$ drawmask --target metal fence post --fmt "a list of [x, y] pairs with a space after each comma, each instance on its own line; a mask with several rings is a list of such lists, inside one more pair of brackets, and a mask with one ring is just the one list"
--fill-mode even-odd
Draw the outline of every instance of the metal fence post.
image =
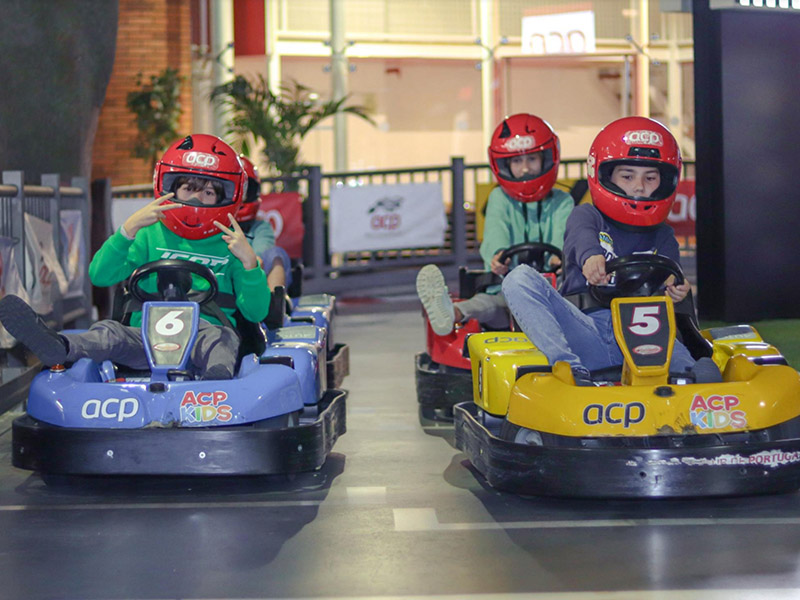
[[464, 157], [451, 157], [452, 184], [452, 226], [451, 235], [453, 251], [453, 255], [456, 266], [466, 265], [467, 261], [466, 234], [466, 217], [464, 207], [464, 178], [465, 174], [464, 161]]
[[326, 276], [325, 244], [326, 236], [326, 229], [324, 213], [322, 206], [321, 166], [309, 166], [308, 171], [308, 196], [305, 201], [310, 203], [310, 217], [309, 230], [305, 233], [312, 236], [312, 258], [311, 268], [313, 281], [321, 282]]
[[24, 194], [24, 171], [4, 171], [2, 179], [4, 185], [12, 185], [16, 187], [16, 195], [12, 198], [10, 218], [11, 222], [11, 235], [19, 241], [15, 257], [23, 288], [27, 289], [26, 274], [26, 248], [24, 214], [23, 204]]

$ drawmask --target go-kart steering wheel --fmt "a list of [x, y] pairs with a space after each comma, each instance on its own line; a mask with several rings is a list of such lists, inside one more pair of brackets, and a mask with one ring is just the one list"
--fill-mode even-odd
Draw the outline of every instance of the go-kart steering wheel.
[[[201, 305], [205, 304], [217, 295], [218, 287], [216, 277], [211, 269], [198, 263], [186, 260], [176, 259], [166, 259], [149, 262], [136, 269], [129, 278], [127, 286], [132, 296], [140, 302], [166, 300], [193, 301]], [[158, 293], [148, 292], [141, 288], [141, 281], [154, 273], [157, 278]], [[196, 275], [206, 281], [209, 285], [208, 289], [202, 290], [192, 290], [192, 275]]]
[[681, 285], [684, 281], [684, 275], [679, 265], [674, 261], [666, 256], [651, 254], [634, 254], [617, 258], [607, 262], [604, 268], [607, 274], [615, 273], [615, 285], [589, 285], [589, 292], [593, 299], [604, 306], [610, 306], [611, 300], [618, 297], [637, 297], [654, 295], [663, 285], [669, 276], [675, 276], [674, 285]]
[[498, 260], [503, 264], [509, 258], [519, 255], [519, 263], [531, 265], [538, 271], [542, 273], [552, 273], [557, 271], [560, 266], [545, 265], [545, 253], [549, 253], [556, 256], [563, 261], [563, 255], [561, 250], [555, 246], [547, 243], [537, 242], [524, 242], [512, 246], [503, 251]]

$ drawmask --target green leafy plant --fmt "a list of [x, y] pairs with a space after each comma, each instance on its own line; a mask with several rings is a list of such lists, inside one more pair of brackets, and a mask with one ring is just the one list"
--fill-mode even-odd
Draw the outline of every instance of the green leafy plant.
[[148, 83], [144, 83], [141, 71], [137, 76], [136, 84], [137, 90], [127, 93], [126, 105], [134, 115], [138, 133], [131, 155], [148, 160], [151, 167], [155, 165], [156, 161], [166, 148], [178, 137], [178, 124], [182, 109], [179, 99], [181, 85], [183, 80], [176, 69], [167, 68], [158, 74], [150, 76]]
[[345, 106], [348, 97], [335, 101], [322, 102], [318, 95], [309, 88], [293, 80], [290, 85], [283, 84], [278, 95], [272, 93], [265, 78], [259, 75], [256, 80], [251, 81], [242, 76], [237, 76], [231, 81], [214, 88], [211, 95], [212, 99], [226, 109], [229, 117], [228, 133], [240, 136], [243, 154], [250, 155], [247, 134], [251, 134], [257, 144], [264, 143], [264, 154], [272, 174], [288, 175], [304, 167], [299, 155], [302, 138], [324, 119], [338, 113], [350, 113], [375, 124], [362, 106]]

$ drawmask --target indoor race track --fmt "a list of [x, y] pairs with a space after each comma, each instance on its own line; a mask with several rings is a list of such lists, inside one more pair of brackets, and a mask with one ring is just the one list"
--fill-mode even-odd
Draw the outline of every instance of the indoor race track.
[[414, 354], [423, 347], [423, 323], [413, 299], [376, 303], [341, 303], [336, 336], [350, 345], [347, 428], [322, 470], [293, 478], [97, 480], [45, 484], [38, 475], [10, 467], [10, 414], [2, 417], [0, 449], [0, 596], [1, 600], [128, 598], [409, 598], [431, 596], [459, 598], [671, 598], [800, 598], [800, 495], [690, 501], [576, 501], [517, 497], [489, 489], [454, 447], [452, 428], [420, 425], [414, 381]]

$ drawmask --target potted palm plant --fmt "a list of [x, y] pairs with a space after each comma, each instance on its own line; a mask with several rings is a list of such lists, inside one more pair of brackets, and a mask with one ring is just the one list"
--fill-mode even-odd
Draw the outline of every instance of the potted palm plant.
[[250, 134], [257, 145], [263, 144], [263, 151], [270, 175], [290, 175], [303, 167], [299, 152], [303, 137], [324, 119], [338, 113], [350, 113], [375, 124], [362, 106], [345, 105], [348, 97], [338, 100], [322, 101], [313, 90], [293, 80], [288, 84], [283, 84], [278, 95], [272, 92], [263, 76], [259, 76], [252, 81], [240, 75], [232, 80], [213, 89], [211, 98], [228, 111], [228, 133], [236, 135], [241, 139], [242, 152], [249, 156], [251, 149], [248, 141]]
[[137, 75], [136, 90], [127, 93], [126, 103], [129, 110], [134, 114], [138, 133], [132, 152], [133, 156], [147, 160], [151, 170], [161, 154], [178, 136], [178, 124], [182, 109], [179, 99], [183, 79], [176, 69], [167, 68], [158, 74], [150, 76], [149, 82], [145, 83], [141, 72]]

